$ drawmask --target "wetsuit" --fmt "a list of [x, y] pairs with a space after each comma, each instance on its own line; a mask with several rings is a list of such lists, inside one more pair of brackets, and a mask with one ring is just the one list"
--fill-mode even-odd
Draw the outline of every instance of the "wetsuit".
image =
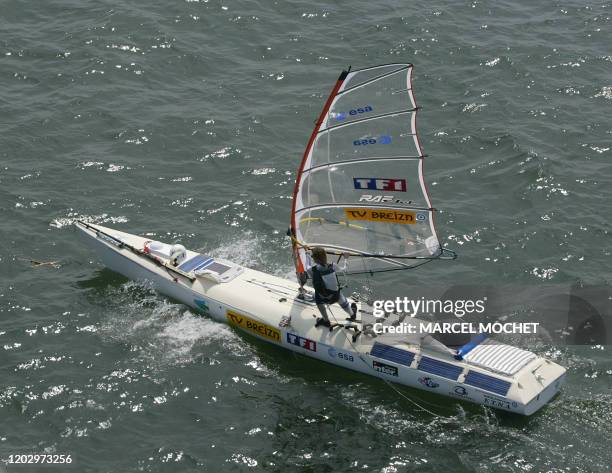
[[[341, 291], [336, 273], [339, 268], [337, 264], [333, 263], [324, 265], [315, 264], [307, 269], [307, 273], [313, 284], [315, 291], [315, 301], [324, 321], [324, 325], [328, 325], [329, 321], [325, 305], [329, 304], [338, 303], [342, 308], [351, 318], [355, 318], [355, 309], [351, 307], [348, 301]], [[344, 266], [346, 268], [346, 261]]]

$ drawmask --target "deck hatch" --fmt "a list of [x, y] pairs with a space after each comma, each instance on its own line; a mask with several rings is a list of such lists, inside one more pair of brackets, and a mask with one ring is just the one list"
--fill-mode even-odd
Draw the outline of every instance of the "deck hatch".
[[226, 265], [216, 262], [212, 262], [212, 263], [206, 266], [206, 270], [214, 272], [218, 274], [218, 275], [222, 275], [230, 269], [230, 267]]

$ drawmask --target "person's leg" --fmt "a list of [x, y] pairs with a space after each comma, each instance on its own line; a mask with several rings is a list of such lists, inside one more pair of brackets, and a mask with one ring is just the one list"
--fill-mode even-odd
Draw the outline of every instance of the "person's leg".
[[325, 327], [329, 327], [331, 326], [331, 322], [329, 320], [326, 309], [325, 304], [317, 304], [317, 306], [322, 316], [323, 317], [317, 318], [317, 319], [315, 323], [315, 327], [318, 327], [320, 325], [327, 326]]
[[317, 327], [320, 325], [329, 326], [331, 325], [329, 320], [324, 301], [320, 297], [319, 295], [315, 293], [315, 301], [318, 309], [322, 316], [322, 317], [317, 319], [315, 325]]
[[352, 304], [351, 306], [345, 296], [341, 293], [339, 295], [338, 301], [337, 301], [343, 310], [353, 319], [356, 317], [356, 304]]
[[306, 298], [306, 291], [304, 287], [307, 281], [308, 277], [306, 272], [303, 272], [298, 274], [298, 282], [300, 286], [298, 290], [298, 299], [303, 300]]
[[329, 320], [328, 314], [327, 313], [325, 304], [319, 304], [321, 303], [317, 304], [317, 307], [321, 314], [324, 319]]

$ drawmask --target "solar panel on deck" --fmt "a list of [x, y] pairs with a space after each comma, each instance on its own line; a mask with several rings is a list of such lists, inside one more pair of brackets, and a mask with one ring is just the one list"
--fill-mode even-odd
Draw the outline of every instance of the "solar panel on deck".
[[510, 382], [491, 376], [470, 370], [467, 375], [464, 382], [469, 385], [477, 387], [503, 396], [506, 396], [510, 388], [511, 384]]
[[197, 255], [192, 258], [182, 263], [179, 267], [179, 269], [185, 272], [188, 272], [197, 270], [202, 269], [212, 262], [214, 260], [208, 256], [202, 255]]
[[414, 353], [406, 350], [401, 349], [391, 346], [376, 342], [375, 342], [369, 355], [379, 358], [391, 361], [396, 363], [405, 365], [410, 366], [414, 358]]
[[217, 262], [213, 262], [213, 263], [208, 265], [205, 269], [216, 273], [219, 275], [221, 275], [228, 271], [230, 267]]

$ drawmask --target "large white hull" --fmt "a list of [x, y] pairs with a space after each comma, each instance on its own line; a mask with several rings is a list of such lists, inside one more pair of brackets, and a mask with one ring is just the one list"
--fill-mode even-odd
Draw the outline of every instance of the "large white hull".
[[[223, 261], [219, 262], [229, 268], [225, 274], [230, 276], [224, 282], [205, 276], [185, 277], [146, 257], [117, 244], [122, 241], [142, 251], [148, 239], [95, 225], [85, 225], [78, 223], [77, 228], [107, 267], [133, 280], [146, 281], [161, 293], [171, 297], [221, 322], [228, 323], [265, 341], [317, 359], [393, 382], [443, 395], [524, 415], [530, 415], [547, 403], [560, 389], [565, 377], [565, 368], [535, 355], [532, 360], [511, 376], [504, 375], [458, 360], [447, 354], [382, 336], [375, 337], [363, 334], [353, 339], [355, 331], [340, 327], [333, 330], [314, 326], [314, 321], [319, 312], [314, 304], [296, 299], [298, 286], [295, 282]], [[346, 314], [338, 308], [331, 308], [330, 318], [344, 324]], [[205, 258], [193, 252], [187, 252], [187, 260], [197, 261]], [[290, 325], [285, 325], [286, 317], [290, 317]]]

